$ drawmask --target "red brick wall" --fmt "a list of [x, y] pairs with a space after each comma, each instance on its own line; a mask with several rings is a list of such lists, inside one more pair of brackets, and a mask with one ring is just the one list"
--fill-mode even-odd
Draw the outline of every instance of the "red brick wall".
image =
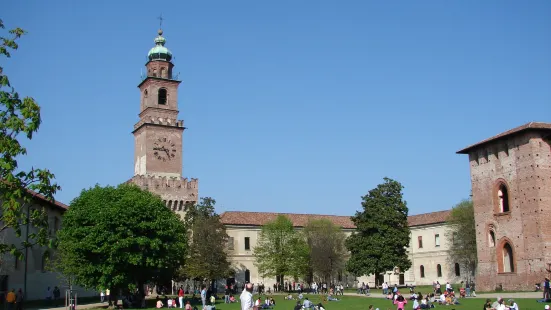
[[[528, 131], [502, 141], [497, 141], [480, 147], [469, 154], [471, 170], [472, 191], [475, 214], [478, 254], [477, 290], [492, 290], [501, 285], [505, 289], [532, 289], [535, 283], [541, 282], [546, 274], [545, 269], [547, 263], [551, 263], [551, 238], [551, 156], [550, 145], [541, 137], [546, 133], [537, 131]], [[513, 248], [515, 269], [512, 273], [498, 272], [503, 266], [502, 246], [507, 240]], [[508, 188], [510, 212], [503, 214], [498, 211], [497, 185], [500, 181], [506, 183]], [[492, 225], [496, 236], [495, 248], [489, 247], [488, 230]]]

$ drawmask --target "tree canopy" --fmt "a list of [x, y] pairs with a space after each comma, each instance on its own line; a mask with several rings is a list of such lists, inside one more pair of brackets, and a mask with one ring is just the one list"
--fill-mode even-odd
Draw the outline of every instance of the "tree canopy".
[[[30, 140], [40, 127], [41, 122], [40, 107], [32, 97], [21, 97], [9, 82], [8, 76], [3, 73], [4, 68], [0, 67], [0, 198], [2, 211], [0, 217], [0, 233], [12, 228], [17, 237], [21, 237], [21, 227], [28, 223], [37, 229], [30, 233], [28, 239], [19, 244], [0, 243], [0, 254], [9, 253], [17, 257], [22, 258], [22, 250], [35, 244], [42, 245], [48, 245], [49, 241], [47, 216], [44, 210], [37, 209], [31, 210], [27, 217], [27, 207], [32, 201], [37, 192], [53, 202], [53, 196], [60, 187], [52, 182], [54, 175], [47, 169], [32, 168], [26, 171], [19, 169], [18, 164], [18, 157], [26, 155], [28, 150], [21, 144], [21, 138]], [[14, 50], [18, 49], [17, 40], [26, 33], [22, 28], [16, 28], [8, 31], [7, 36], [0, 36], [0, 55], [9, 58]], [[0, 30], [5, 28], [2, 20], [0, 20]]]
[[202, 198], [198, 204], [189, 204], [186, 209], [185, 221], [190, 233], [190, 244], [189, 253], [184, 266], [178, 273], [180, 279], [197, 279], [203, 281], [211, 281], [229, 275], [230, 271], [230, 264], [227, 258], [226, 246], [229, 238], [226, 232], [225, 227], [220, 221], [220, 217], [215, 211], [215, 200], [209, 197]]
[[137, 287], [141, 290], [144, 284], [150, 281], [156, 282], [169, 280], [176, 268], [183, 264], [187, 248], [187, 236], [184, 224], [177, 215], [165, 206], [160, 197], [133, 185], [123, 184], [116, 187], [109, 186], [103, 187], [97, 186], [83, 191], [71, 202], [71, 206], [64, 216], [61, 230], [58, 234], [59, 244], [58, 260], [56, 266], [63, 274], [74, 279], [74, 282], [90, 289], [110, 289], [115, 293], [117, 288], [128, 289]]
[[307, 244], [302, 235], [295, 230], [291, 221], [283, 215], [279, 215], [276, 219], [262, 226], [256, 246], [253, 249], [253, 254], [255, 258], [255, 263], [261, 275], [265, 277], [277, 277], [290, 276], [296, 278], [306, 275], [308, 271], [309, 259], [309, 249]]
[[345, 234], [339, 226], [335, 225], [330, 221], [326, 219], [310, 220], [303, 230], [304, 235], [310, 250], [310, 269], [315, 276], [329, 282], [334, 274], [343, 270], [348, 254], [344, 243], [346, 238]]
[[396, 267], [403, 271], [411, 268], [411, 262], [408, 257], [407, 250], [410, 240], [410, 231], [407, 220], [408, 216], [408, 209], [406, 203], [403, 199], [402, 191], [403, 187], [399, 182], [385, 177], [384, 182], [368, 192], [368, 194], [362, 197], [362, 211], [359, 211], [351, 218], [357, 228], [355, 232], [347, 238], [346, 244], [351, 256], [347, 263], [347, 270], [356, 276], [369, 275], [378, 275], [385, 271], [392, 270]]
[[474, 277], [477, 265], [476, 223], [475, 223], [473, 203], [471, 199], [462, 201], [452, 208], [450, 215], [447, 220], [450, 228], [447, 234], [447, 238], [450, 245], [451, 245], [448, 250], [448, 260], [451, 266], [457, 263], [468, 272], [467, 277]]

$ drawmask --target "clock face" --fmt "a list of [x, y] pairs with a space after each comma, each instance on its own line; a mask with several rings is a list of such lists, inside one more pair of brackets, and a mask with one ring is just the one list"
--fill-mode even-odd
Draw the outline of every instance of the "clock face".
[[158, 140], [154, 142], [153, 147], [153, 155], [159, 160], [166, 161], [175, 158], [176, 149], [175, 145], [172, 141], [165, 138], [159, 138]]

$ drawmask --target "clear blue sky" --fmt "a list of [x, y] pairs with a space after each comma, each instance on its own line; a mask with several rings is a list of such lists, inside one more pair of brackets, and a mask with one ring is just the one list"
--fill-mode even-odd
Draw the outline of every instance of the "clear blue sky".
[[360, 208], [360, 197], [388, 177], [401, 181], [411, 214], [448, 209], [471, 193], [468, 158], [454, 153], [463, 147], [529, 121], [551, 121], [551, 1], [281, 1], [8, 1], [3, 4], [1, 17], [7, 27], [20, 26], [30, 33], [20, 41], [20, 48], [9, 61], [1, 61], [18, 92], [35, 97], [43, 108], [43, 124], [38, 135], [28, 144], [29, 155], [21, 159], [22, 167], [49, 167], [63, 189], [56, 198], [68, 204], [81, 190], [97, 183], [114, 185], [133, 177], [133, 125], [138, 119], [140, 74], [159, 25], [156, 18], [162, 11], [167, 46], [175, 56], [176, 69], [183, 81], [179, 90], [180, 117], [189, 129], [184, 134], [184, 175], [200, 178], [200, 196], [214, 196], [219, 210], [270, 211], [350, 215]]

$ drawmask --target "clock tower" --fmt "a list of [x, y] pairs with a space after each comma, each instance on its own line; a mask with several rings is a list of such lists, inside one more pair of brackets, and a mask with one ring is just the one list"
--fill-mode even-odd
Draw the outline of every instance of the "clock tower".
[[133, 134], [135, 139], [134, 176], [130, 182], [161, 196], [167, 206], [176, 212], [183, 214], [185, 203], [190, 202], [196, 202], [198, 198], [198, 179], [189, 180], [182, 177], [183, 167], [183, 133], [185, 128], [183, 120], [178, 120], [178, 87], [181, 82], [173, 73], [172, 53], [165, 46], [166, 41], [163, 36], [163, 31], [159, 29], [158, 36], [154, 39], [155, 45], [149, 52], [146, 67], [146, 75], [138, 86], [140, 93], [140, 107], [139, 120], [134, 126]]

